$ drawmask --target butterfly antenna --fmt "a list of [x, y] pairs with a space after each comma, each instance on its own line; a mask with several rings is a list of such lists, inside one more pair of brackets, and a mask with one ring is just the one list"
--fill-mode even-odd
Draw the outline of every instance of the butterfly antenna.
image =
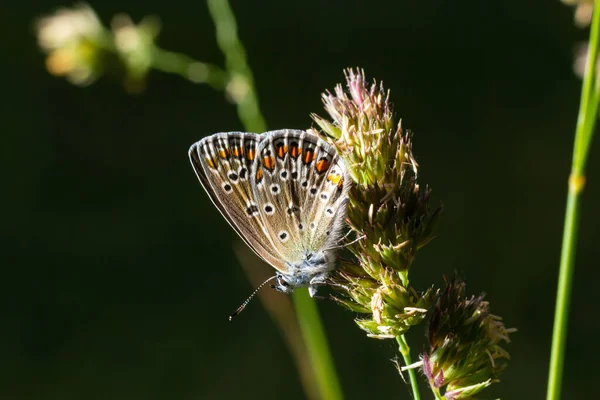
[[258, 292], [263, 287], [269, 282], [277, 277], [277, 275], [274, 275], [266, 280], [256, 288], [252, 294], [229, 316], [229, 321], [230, 321], [237, 315], [242, 312], [247, 305]]

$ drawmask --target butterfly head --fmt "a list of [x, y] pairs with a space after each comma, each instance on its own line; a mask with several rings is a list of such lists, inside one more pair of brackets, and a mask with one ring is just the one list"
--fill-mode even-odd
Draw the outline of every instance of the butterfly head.
[[304, 260], [300, 263], [292, 265], [288, 265], [289, 268], [288, 273], [277, 273], [276, 284], [272, 287], [280, 292], [287, 293], [293, 292], [296, 287], [308, 287], [312, 297], [316, 290], [316, 286], [325, 284], [328, 274], [334, 267], [334, 256], [332, 252], [327, 250], [319, 250], [321, 251], [307, 252], [305, 255]]

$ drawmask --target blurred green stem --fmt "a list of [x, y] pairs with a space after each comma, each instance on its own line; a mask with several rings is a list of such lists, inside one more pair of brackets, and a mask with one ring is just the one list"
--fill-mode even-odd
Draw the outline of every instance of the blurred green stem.
[[596, 67], [598, 55], [600, 28], [600, 11], [595, 6], [593, 15], [585, 74], [583, 80], [580, 106], [575, 136], [571, 173], [569, 178], [567, 203], [564, 226], [558, 285], [557, 291], [550, 366], [547, 390], [547, 400], [556, 400], [560, 398], [568, 323], [568, 316], [573, 276], [578, 223], [578, 211], [580, 199], [585, 183], [585, 167], [597, 117], [598, 105], [598, 97], [596, 81]]
[[[407, 343], [404, 335], [396, 336], [396, 340], [399, 345], [399, 350], [403, 357], [405, 365], [408, 366], [412, 364], [412, 361], [410, 353], [410, 349]], [[420, 400], [420, 395], [415, 370], [414, 368], [411, 368], [406, 371], [408, 372], [414, 400]]]
[[[230, 78], [227, 89], [228, 93], [237, 104], [238, 115], [246, 131], [260, 133], [266, 131], [266, 124], [260, 110], [252, 74], [247, 62], [244, 49], [238, 37], [236, 21], [230, 6], [227, 0], [207, 0], [208, 8], [215, 25], [217, 42], [224, 55], [227, 73]], [[298, 289], [292, 294], [296, 312], [313, 369], [319, 392], [323, 400], [338, 400], [343, 398], [341, 389], [326, 337], [315, 302], [308, 294], [307, 289]]]
[[229, 91], [238, 107], [238, 115], [247, 131], [260, 133], [266, 131], [266, 123], [260, 111], [259, 104], [254, 85], [252, 73], [247, 63], [245, 51], [238, 37], [235, 18], [227, 0], [207, 0], [208, 8], [216, 28], [216, 40], [225, 58], [226, 69], [230, 76]]
[[164, 50], [154, 46], [152, 56], [152, 67], [157, 70], [167, 73], [176, 74], [195, 83], [205, 83], [217, 90], [225, 90], [228, 79], [227, 73], [217, 66], [212, 64], [197, 61], [184, 54]]
[[343, 399], [342, 391], [339, 382], [324, 330], [321, 321], [316, 304], [314, 299], [310, 297], [306, 288], [294, 290], [293, 298], [297, 312], [299, 322], [308, 351], [308, 355], [314, 370], [322, 400], [339, 400]]

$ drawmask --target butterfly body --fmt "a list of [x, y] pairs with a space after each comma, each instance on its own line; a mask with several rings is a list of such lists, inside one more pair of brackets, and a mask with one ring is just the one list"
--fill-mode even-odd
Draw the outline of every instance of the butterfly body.
[[288, 293], [299, 287], [308, 286], [312, 296], [317, 286], [323, 284], [334, 266], [335, 255], [333, 249], [339, 242], [345, 217], [349, 179], [346, 166], [333, 147], [317, 137], [304, 131], [292, 130], [279, 130], [259, 134], [238, 132], [218, 133], [204, 138], [190, 147], [189, 155], [196, 174], [215, 205], [234, 229], [253, 251], [277, 270], [275, 289]]
[[287, 270], [285, 274], [278, 272], [277, 283], [274, 288], [285, 293], [291, 293], [294, 288], [308, 286], [311, 291], [311, 295], [315, 294], [317, 285], [324, 284], [329, 273], [334, 267], [334, 254], [330, 251], [320, 251], [315, 253], [311, 252], [307, 252], [303, 262], [296, 264], [287, 264]]

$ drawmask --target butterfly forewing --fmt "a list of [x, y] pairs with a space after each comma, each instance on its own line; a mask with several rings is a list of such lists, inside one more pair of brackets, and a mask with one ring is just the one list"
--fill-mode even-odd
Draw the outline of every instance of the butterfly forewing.
[[222, 214], [243, 240], [263, 259], [281, 272], [286, 273], [287, 269], [277, 253], [273, 251], [272, 243], [268, 237], [260, 215], [259, 205], [254, 197], [254, 193], [250, 183], [253, 178], [254, 163], [257, 155], [257, 147], [261, 136], [252, 133], [232, 132], [214, 134], [192, 145], [189, 151], [189, 156], [197, 176], [213, 202]]

